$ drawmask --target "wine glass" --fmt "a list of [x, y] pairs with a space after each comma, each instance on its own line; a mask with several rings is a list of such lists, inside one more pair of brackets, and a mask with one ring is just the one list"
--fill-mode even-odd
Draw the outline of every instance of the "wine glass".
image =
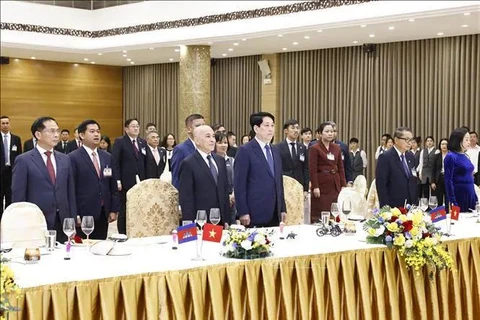
[[425, 212], [428, 208], [429, 203], [427, 198], [421, 198], [419, 201], [419, 206], [421, 210]]
[[63, 231], [67, 237], [68, 239], [67, 241], [69, 242], [70, 241], [70, 237], [74, 234], [75, 230], [75, 222], [74, 218], [65, 218], [63, 222]]
[[196, 221], [195, 221], [200, 227], [200, 231], [202, 230], [203, 226], [207, 220], [207, 217], [206, 210], [198, 210], [197, 213], [196, 217]]
[[182, 222], [182, 226], [185, 226], [193, 223], [193, 221], [189, 220], [183, 220]]
[[438, 205], [438, 201], [436, 196], [430, 196], [429, 199], [428, 205], [432, 211], [433, 210], [436, 209]]
[[330, 210], [332, 215], [334, 216], [335, 220], [336, 223], [337, 221], [337, 217], [339, 216], [340, 212], [338, 207], [338, 203], [334, 202], [331, 206], [331, 210]]
[[87, 242], [89, 245], [89, 235], [93, 232], [94, 228], [94, 220], [93, 216], [83, 216], [82, 219], [81, 224], [81, 228], [83, 232], [83, 233], [87, 235]]
[[345, 216], [347, 216], [347, 220], [349, 215], [352, 209], [351, 201], [349, 199], [345, 199], [342, 204], [342, 211]]
[[218, 208], [211, 208], [210, 210], [210, 214], [209, 219], [210, 217], [210, 222], [215, 225], [216, 225], [220, 222], [221, 218], [220, 213], [220, 209]]

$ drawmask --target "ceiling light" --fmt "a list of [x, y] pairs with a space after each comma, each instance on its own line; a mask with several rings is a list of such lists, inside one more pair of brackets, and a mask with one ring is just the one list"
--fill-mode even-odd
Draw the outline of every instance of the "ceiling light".
[[84, 58], [84, 61], [89, 61], [89, 59], [88, 58]]
[[225, 53], [223, 53], [222, 56], [226, 57], [228, 55]]
[[306, 35], [308, 36], [304, 36], [304, 39], [310, 39], [310, 36]]
[[364, 28], [368, 25], [363, 24], [359, 27]]
[[300, 43], [296, 42], [291, 43], [294, 45], [298, 45]]
[[33, 56], [32, 55], [31, 59], [34, 60], [37, 58]]
[[323, 30], [317, 30], [318, 34], [319, 33], [323, 32]]
[[281, 34], [279, 34], [278, 37], [283, 37], [283, 35]]
[[154, 48], [153, 47], [149, 47], [149, 50], [154, 50]]
[[124, 57], [127, 57], [127, 55], [125, 54], [121, 55]]
[[233, 51], [233, 48], [229, 48], [228, 51], [231, 51], [229, 52]]
[[467, 28], [469, 26], [465, 24], [460, 26], [463, 28]]
[[126, 53], [127, 53], [127, 50], [124, 50], [121, 52]]
[[98, 53], [99, 56], [102, 56], [102, 53]]
[[464, 16], [469, 16], [472, 14], [470, 12], [466, 12], [465, 11]]
[[170, 58], [169, 61], [171, 62], [175, 59], [172, 58]]
[[15, 58], [14, 61], [17, 62], [20, 60], [17, 58]]
[[93, 62], [92, 60], [91, 64], [95, 64], [94, 60]]
[[180, 49], [174, 49], [175, 52], [180, 52]]
[[248, 40], [245, 38], [240, 39], [243, 41], [244, 41]]
[[375, 36], [375, 34], [369, 34], [370, 39], [371, 38], [374, 38]]
[[396, 28], [393, 26], [389, 26], [388, 28], [389, 30], [393, 30]]
[[80, 65], [76, 63], [72, 65], [75, 67], [78, 67]]
[[289, 49], [287, 48], [282, 48], [283, 51], [287, 51]]
[[441, 36], [445, 34], [443, 32], [439, 32], [438, 31], [437, 36]]
[[233, 43], [234, 46], [238, 46], [240, 44], [238, 43]]
[[133, 61], [130, 62], [131, 66], [132, 65], [136, 63]]
[[356, 41], [353, 41], [353, 44], [358, 44], [358, 41], [354, 40]]
[[415, 22], [415, 19], [411, 18], [412, 19], [408, 19], [409, 22]]
[[125, 59], [129, 62], [132, 60], [129, 58]]

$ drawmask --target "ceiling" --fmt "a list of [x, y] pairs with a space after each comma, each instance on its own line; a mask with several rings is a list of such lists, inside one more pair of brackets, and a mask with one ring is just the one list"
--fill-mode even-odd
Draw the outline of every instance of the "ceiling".
[[[187, 43], [179, 43], [178, 45], [186, 44], [191, 45], [197, 44], [210, 45], [212, 58], [234, 57], [261, 54], [275, 53], [361, 45], [365, 43], [381, 43], [454, 36], [480, 33], [480, 11], [449, 14], [440, 16], [410, 19], [406, 18], [362, 25], [357, 24], [344, 27], [331, 27], [323, 30], [311, 29], [304, 31], [285, 32], [281, 34], [277, 32], [256, 37], [238, 38], [230, 38], [226, 40], [210, 42], [209, 39], [205, 39]], [[40, 60], [62, 61], [76, 63], [91, 63], [107, 65], [123, 66], [178, 62], [180, 53], [177, 46], [170, 47], [147, 47], [128, 51], [77, 53], [2, 47], [0, 55], [15, 58], [29, 59], [33, 57]]]
[[133, 3], [140, 2], [146, 0], [86, 0], [64, 1], [58, 0], [52, 1], [40, 0], [42, 1], [28, 0], [15, 0], [17, 1], [21, 1], [35, 3], [39, 4], [59, 6], [73, 8], [90, 10], [94, 10], [99, 9], [116, 6]]

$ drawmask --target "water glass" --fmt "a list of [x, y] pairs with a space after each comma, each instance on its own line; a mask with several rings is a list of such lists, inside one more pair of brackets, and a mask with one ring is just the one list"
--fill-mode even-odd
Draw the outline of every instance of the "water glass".
[[428, 205], [432, 211], [433, 210], [436, 209], [438, 205], [438, 200], [436, 196], [430, 196], [429, 199]]
[[45, 232], [45, 246], [47, 251], [54, 251], [56, 244], [56, 230], [49, 230]]
[[344, 215], [348, 217], [352, 209], [351, 201], [349, 199], [345, 199], [342, 204], [342, 211]]
[[89, 243], [89, 235], [93, 232], [94, 228], [94, 220], [93, 216], [83, 216], [82, 219], [81, 224], [81, 228], [84, 234], [86, 234], [87, 238], [87, 243]]
[[330, 216], [330, 212], [326, 211], [322, 211], [321, 214], [321, 220], [323, 225], [327, 226], [329, 224]]
[[203, 226], [207, 220], [207, 217], [206, 210], [198, 210], [197, 213], [196, 217], [196, 221], [195, 222], [200, 226], [200, 230], [202, 230]]
[[214, 208], [210, 209], [210, 215], [209, 219], [212, 224], [217, 225], [220, 221], [221, 220], [220, 209], [218, 208]]
[[70, 237], [74, 234], [75, 230], [75, 222], [74, 218], [65, 218], [63, 222], [63, 231], [66, 235], [68, 239], [68, 241], [70, 241]]
[[421, 198], [419, 201], [419, 206], [421, 210], [425, 212], [428, 208], [429, 204], [429, 202], [427, 198]]

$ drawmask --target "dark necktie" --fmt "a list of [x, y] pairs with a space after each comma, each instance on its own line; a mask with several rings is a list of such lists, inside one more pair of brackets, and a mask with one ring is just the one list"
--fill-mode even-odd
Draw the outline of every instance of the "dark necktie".
[[61, 149], [66, 150], [67, 146], [67, 142], [63, 142], [63, 148]]
[[272, 174], [273, 176], [274, 174], [274, 163], [273, 158], [271, 152], [271, 146], [268, 144], [267, 143], [265, 147], [266, 151], [266, 154], [267, 160], [270, 170]]
[[213, 177], [216, 184], [217, 184], [218, 178], [218, 173], [216, 168], [213, 162], [212, 157], [211, 155], [208, 155], [207, 158], [209, 165], [210, 171]]
[[296, 161], [297, 157], [296, 147], [296, 143], [294, 142], [290, 143], [290, 144], [292, 147], [292, 157], [293, 161]]
[[56, 182], [56, 181], [54, 168], [51, 159], [52, 152], [50, 151], [46, 151], [45, 153], [47, 157], [47, 160], [46, 164], [48, 173], [53, 184], [54, 186]]
[[408, 166], [405, 160], [405, 157], [403, 153], [400, 157], [401, 157], [401, 159], [402, 165], [407, 176], [408, 177], [410, 177], [410, 171]]
[[137, 146], [136, 141], [134, 138], [132, 141], [134, 149], [135, 155], [138, 156], [139, 150]]

